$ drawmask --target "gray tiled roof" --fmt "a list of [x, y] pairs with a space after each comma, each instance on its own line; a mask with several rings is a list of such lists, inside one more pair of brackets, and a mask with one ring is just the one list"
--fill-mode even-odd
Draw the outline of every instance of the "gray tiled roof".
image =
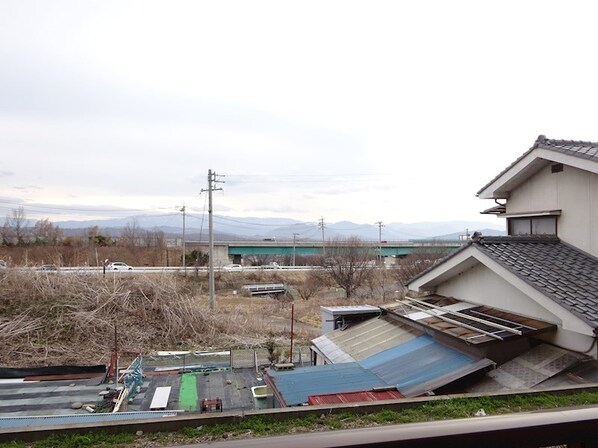
[[499, 178], [508, 171], [531, 152], [538, 148], [550, 150], [586, 159], [589, 159], [598, 162], [598, 143], [590, 142], [567, 140], [562, 140], [548, 139], [543, 135], [539, 135], [533, 146], [502, 171], [494, 178], [478, 191], [477, 194], [478, 195]]
[[508, 236], [506, 237], [481, 237], [473, 242], [473, 245], [545, 295], [580, 317], [590, 325], [598, 326], [598, 258], [588, 254], [560, 241], [556, 236]]
[[549, 139], [542, 135], [540, 135], [532, 148], [541, 148], [560, 152], [583, 158], [592, 159], [598, 161], [598, 143], [578, 141]]

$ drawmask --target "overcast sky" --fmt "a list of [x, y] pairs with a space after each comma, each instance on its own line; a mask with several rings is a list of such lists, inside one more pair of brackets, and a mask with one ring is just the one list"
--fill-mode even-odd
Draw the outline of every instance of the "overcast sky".
[[22, 205], [28, 217], [53, 221], [150, 213], [173, 213], [184, 204], [192, 214], [205, 211], [208, 169], [224, 176], [223, 190], [214, 193], [214, 214], [239, 217], [286, 217], [306, 221], [352, 221], [357, 223], [471, 220], [503, 223], [478, 212], [494, 204], [477, 198], [476, 192], [531, 146], [540, 133], [550, 138], [598, 141], [596, 59], [596, 9], [594, 2], [563, 1], [300, 1], [58, 1], [0, 0], [0, 217]]

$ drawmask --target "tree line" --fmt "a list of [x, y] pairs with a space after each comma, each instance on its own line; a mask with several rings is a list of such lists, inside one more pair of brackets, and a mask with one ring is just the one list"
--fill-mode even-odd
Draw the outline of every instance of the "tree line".
[[[347, 298], [354, 297], [360, 288], [367, 286], [371, 289], [386, 289], [385, 282], [403, 285], [411, 278], [431, 266], [437, 261], [448, 254], [446, 247], [430, 245], [398, 260], [389, 272], [385, 269], [377, 269], [384, 267], [382, 255], [376, 248], [356, 237], [333, 239], [325, 244], [321, 255], [297, 257], [298, 265], [303, 264], [320, 267], [322, 269], [310, 271], [305, 282], [297, 288], [297, 292], [302, 299], [307, 300], [332, 282], [343, 290]], [[12, 211], [0, 229], [1, 246], [10, 247], [63, 247], [62, 254], [52, 256], [66, 262], [68, 252], [63, 251], [67, 248], [86, 247], [95, 248], [96, 263], [100, 263], [106, 254], [98, 254], [99, 247], [108, 250], [121, 248], [126, 250], [127, 259], [143, 260], [143, 264], [179, 265], [182, 261], [182, 254], [167, 250], [164, 232], [157, 230], [152, 231], [141, 228], [134, 219], [127, 223], [117, 238], [102, 234], [97, 226], [86, 229], [85, 235], [78, 237], [64, 236], [63, 231], [47, 219], [39, 219], [33, 226], [29, 225], [22, 207]], [[184, 265], [189, 266], [205, 266], [208, 262], [208, 255], [197, 250], [184, 254]], [[264, 265], [276, 261], [288, 265], [290, 260], [284, 260], [275, 256], [248, 256], [243, 263], [251, 265]], [[86, 256], [73, 257], [73, 263]], [[151, 249], [151, 252], [138, 252], [144, 248]]]
[[100, 247], [118, 246], [131, 247], [161, 248], [166, 246], [166, 239], [163, 231], [157, 229], [153, 230], [142, 229], [134, 219], [127, 223], [121, 232], [118, 238], [108, 235], [102, 234], [98, 226], [93, 226], [85, 230], [84, 236], [66, 236], [61, 228], [46, 218], [38, 220], [32, 225], [28, 221], [24, 208], [19, 207], [6, 216], [4, 224], [0, 228], [0, 246], [21, 247], [52, 245], [56, 246], [61, 245], [66, 246], [89, 245]]

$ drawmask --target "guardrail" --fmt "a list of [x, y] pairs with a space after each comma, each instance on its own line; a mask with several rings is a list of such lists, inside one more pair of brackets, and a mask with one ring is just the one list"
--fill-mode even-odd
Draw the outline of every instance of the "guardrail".
[[[210, 269], [204, 266], [198, 267], [150, 267], [142, 266], [140, 267], [132, 266], [133, 270], [110, 270], [106, 269], [105, 273], [117, 273], [124, 274], [128, 273], [153, 272], [188, 272], [192, 273], [197, 271], [202, 272], [206, 272]], [[280, 266], [274, 267], [265, 265], [263, 266], [244, 266], [240, 271], [228, 271], [224, 266], [220, 267], [215, 267], [213, 271], [220, 272], [225, 272], [233, 274], [245, 271], [275, 271], [279, 270], [292, 271], [304, 271], [308, 270], [323, 269], [319, 266]], [[104, 273], [103, 267], [93, 267], [85, 266], [83, 267], [59, 267], [58, 270], [42, 270], [37, 267], [15, 267], [10, 269], [25, 271], [36, 271], [50, 274], [60, 272], [77, 272]]]

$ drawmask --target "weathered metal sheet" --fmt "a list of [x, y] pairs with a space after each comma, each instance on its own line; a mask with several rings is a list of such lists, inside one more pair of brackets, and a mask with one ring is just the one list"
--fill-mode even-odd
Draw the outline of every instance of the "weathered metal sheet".
[[524, 336], [530, 336], [555, 329], [556, 325], [528, 317], [486, 306], [477, 305], [438, 295], [431, 295], [423, 299], [413, 299], [408, 297], [402, 302], [383, 306], [382, 309], [407, 321], [416, 322], [431, 329], [460, 339], [470, 344], [482, 344]]
[[329, 394], [329, 393], [361, 391], [389, 386], [383, 380], [357, 363], [342, 363], [308, 367], [287, 371], [276, 371], [269, 368], [267, 375], [274, 388], [278, 398], [283, 400], [283, 405], [290, 406], [295, 406], [307, 403], [309, 395]]
[[390, 318], [382, 317], [367, 320], [343, 330], [335, 330], [312, 341], [313, 345], [328, 358], [331, 363], [348, 362], [355, 360], [359, 361], [380, 352], [412, 339], [422, 334], [422, 332]]
[[325, 405], [330, 404], [353, 403], [400, 399], [405, 398], [398, 390], [387, 390], [381, 391], [372, 390], [368, 391], [364, 391], [340, 393], [316, 395], [310, 395], [308, 398], [308, 405]]
[[68, 425], [93, 424], [98, 425], [105, 422], [121, 421], [142, 420], [153, 418], [168, 417], [176, 417], [181, 411], [149, 411], [147, 412], [132, 412], [110, 413], [64, 415], [30, 416], [28, 417], [12, 417], [0, 418], [0, 429], [41, 427], [45, 426]]
[[552, 377], [578, 363], [582, 356], [548, 344], [542, 344], [505, 363], [487, 374], [483, 380], [470, 387], [467, 391], [476, 392], [490, 392], [506, 390], [520, 390], [531, 389]]
[[475, 358], [443, 345], [429, 336], [425, 335], [411, 340], [405, 343], [370, 357], [358, 364], [369, 370], [388, 384], [396, 385], [397, 389], [404, 395], [410, 397], [416, 396], [436, 389], [476, 371], [493, 366], [493, 362], [487, 359]]

